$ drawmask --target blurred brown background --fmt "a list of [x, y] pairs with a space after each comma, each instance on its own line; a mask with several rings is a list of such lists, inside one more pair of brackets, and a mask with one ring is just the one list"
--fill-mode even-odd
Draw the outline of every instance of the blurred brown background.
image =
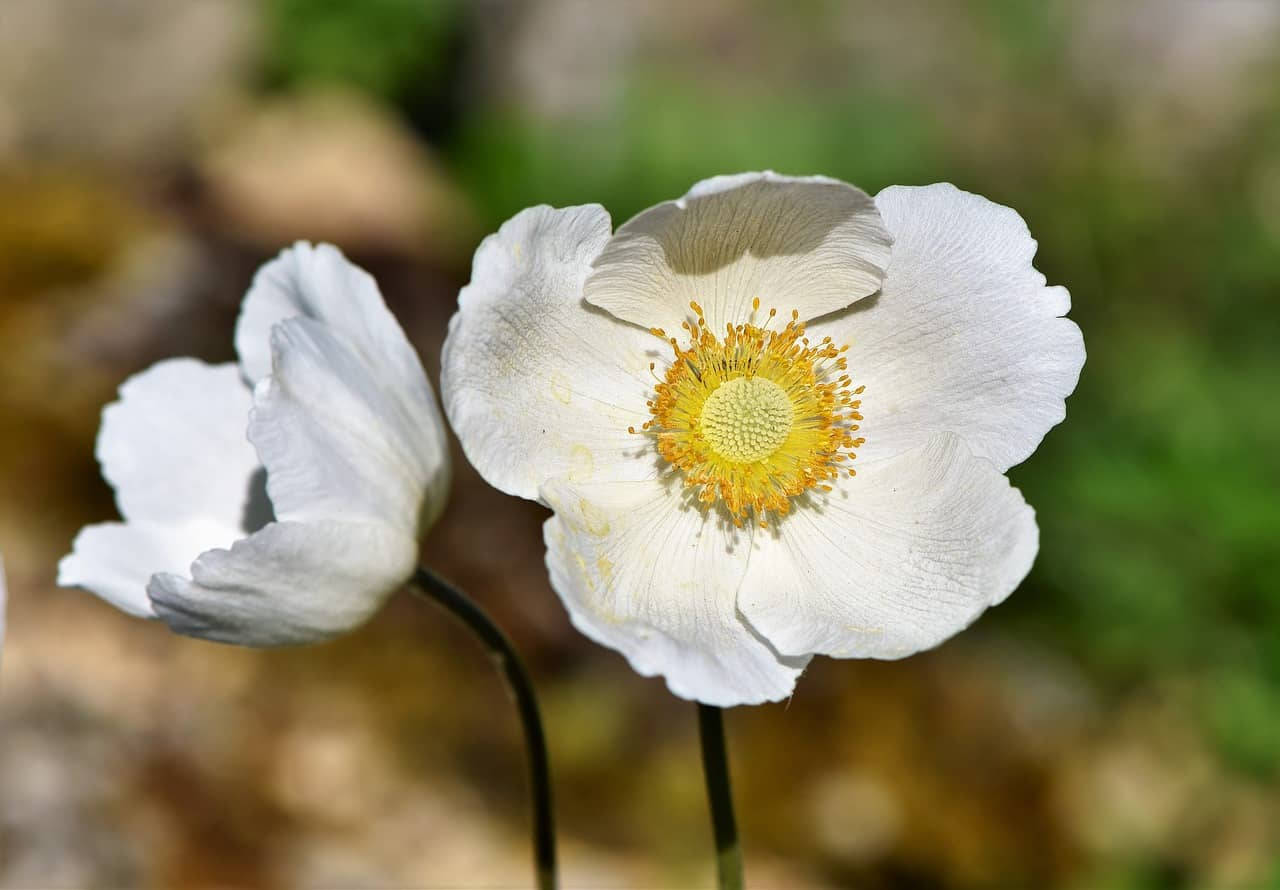
[[[435, 378], [445, 325], [479, 237], [526, 204], [602, 201], [618, 221], [715, 173], [764, 168], [839, 176], [866, 187], [947, 180], [1020, 209], [1040, 243], [1037, 267], [1071, 290], [1090, 356], [1066, 421], [1013, 477], [1039, 513], [1043, 545], [1034, 574], [1008, 602], [939, 650], [898, 663], [814, 662], [789, 704], [733, 710], [727, 718], [750, 885], [758, 887], [960, 888], [1280, 888], [1280, 411], [1280, 5], [1270, 0], [974, 0], [965, 3], [681, 0], [0, 0], [0, 539], [12, 595], [0, 691], [0, 887], [507, 887], [530, 882], [520, 736], [498, 680], [479, 648], [442, 613], [402, 595], [362, 631], [329, 646], [261, 653], [192, 641], [120, 614], [88, 594], [53, 587], [55, 565], [80, 526], [116, 515], [92, 456], [99, 412], [125, 377], [168, 355], [232, 360], [231, 325], [254, 267], [294, 238], [333, 240], [373, 272]], [[493, 610], [527, 654], [540, 685], [555, 766], [565, 883], [577, 887], [707, 887], [713, 874], [692, 707], [573, 632], [542, 571], [541, 508], [490, 491], [460, 460], [450, 508], [427, 540], [424, 558]]]

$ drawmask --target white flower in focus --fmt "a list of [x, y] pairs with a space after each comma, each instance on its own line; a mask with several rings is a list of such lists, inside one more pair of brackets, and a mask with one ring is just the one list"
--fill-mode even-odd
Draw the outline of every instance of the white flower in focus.
[[675, 695], [723, 706], [784, 698], [811, 656], [897, 658], [937, 645], [1007, 596], [1028, 573], [1039, 544], [1033, 513], [1002, 473], [1031, 453], [1049, 428], [1061, 420], [1085, 356], [1064, 288], [1048, 286], [1031, 264], [1036, 244], [1016, 212], [948, 185], [887, 189], [874, 198], [840, 181], [762, 174], [719, 177], [699, 183], [683, 198], [647, 209], [612, 233], [609, 215], [598, 205], [523, 210], [480, 246], [443, 351], [444, 406], [469, 459], [492, 485], [554, 509], [544, 528], [551, 581], [581, 632], [623, 653], [640, 674], [662, 674]]
[[85, 527], [59, 566], [58, 584], [84, 587], [133, 615], [161, 618], [178, 633], [247, 645], [281, 645], [326, 639], [365, 621], [416, 568], [419, 537], [443, 508], [448, 480], [447, 448], [438, 408], [418, 357], [383, 301], [374, 280], [331, 246], [299, 243], [260, 268], [244, 300], [235, 335], [240, 362], [212, 366], [192, 359], [165, 360], [124, 382], [118, 401], [105, 408], [96, 452], [125, 521]]

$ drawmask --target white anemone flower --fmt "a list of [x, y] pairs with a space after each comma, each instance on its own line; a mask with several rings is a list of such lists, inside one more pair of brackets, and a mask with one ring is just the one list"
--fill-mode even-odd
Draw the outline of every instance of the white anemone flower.
[[551, 581], [579, 631], [623, 653], [640, 674], [664, 676], [673, 694], [716, 706], [786, 698], [812, 655], [894, 659], [937, 645], [1009, 595], [1028, 573], [1039, 545], [1033, 512], [1002, 473], [1030, 455], [1050, 427], [1061, 421], [1085, 357], [1080, 330], [1067, 318], [1069, 295], [1032, 268], [1035, 243], [1017, 212], [946, 184], [887, 188], [874, 199], [840, 180], [761, 173], [716, 177], [635, 216], [615, 231], [600, 205], [523, 210], [480, 245], [443, 351], [442, 390], [447, 413], [469, 459], [492, 486], [552, 508], [544, 532]]
[[211, 365], [189, 358], [163, 361], [123, 383], [119, 400], [105, 408], [96, 453], [125, 521], [87, 526], [59, 565], [58, 584], [84, 587], [128, 613], [162, 620], [179, 633], [225, 642], [264, 646], [303, 643], [330, 638], [365, 621], [416, 570], [419, 538], [443, 508], [448, 482], [448, 458], [443, 422], [419, 358], [387, 308], [373, 278], [331, 246], [298, 243], [259, 270], [243, 302], [235, 334], [239, 363]]

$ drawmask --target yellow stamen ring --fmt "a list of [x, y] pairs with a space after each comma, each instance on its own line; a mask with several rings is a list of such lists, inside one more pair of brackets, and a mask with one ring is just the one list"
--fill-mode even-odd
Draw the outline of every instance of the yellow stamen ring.
[[657, 328], [652, 332], [670, 343], [674, 359], [657, 385], [644, 431], [655, 437], [658, 452], [683, 474], [685, 485], [699, 490], [699, 499], [708, 504], [721, 500], [738, 526], [750, 511], [762, 526], [768, 513], [786, 515], [792, 498], [814, 487], [830, 490], [828, 483], [842, 472], [855, 475], [847, 465], [864, 440], [857, 436], [861, 388], [851, 389], [844, 346], [838, 348], [829, 337], [811, 345], [796, 311], [782, 331], [767, 329], [776, 312], [771, 310], [763, 328], [750, 323], [727, 325], [721, 338], [709, 332], [701, 306], [690, 303], [697, 321], [682, 324], [690, 336], [687, 347]]

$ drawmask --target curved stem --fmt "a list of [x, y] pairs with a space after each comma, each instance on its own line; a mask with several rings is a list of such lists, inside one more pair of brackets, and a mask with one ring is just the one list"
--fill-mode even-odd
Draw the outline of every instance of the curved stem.
[[744, 886], [743, 859], [735, 821], [721, 708], [698, 703], [698, 708], [701, 751], [717, 855], [718, 886], [721, 890], [741, 890]]
[[502, 673], [519, 712], [527, 750], [533, 813], [533, 843], [538, 890], [554, 890], [557, 885], [556, 853], [548, 752], [534, 689], [528, 672], [510, 640], [485, 612], [462, 591], [428, 569], [419, 568], [412, 580], [418, 592], [444, 607], [478, 636]]

